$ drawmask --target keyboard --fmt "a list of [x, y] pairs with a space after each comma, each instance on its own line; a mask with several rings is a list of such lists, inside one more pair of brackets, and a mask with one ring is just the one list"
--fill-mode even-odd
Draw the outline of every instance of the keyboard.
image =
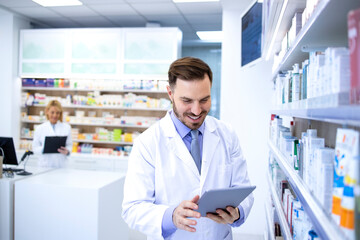
[[18, 172], [22, 171], [25, 169], [13, 168], [3, 168], [3, 172], [7, 171]]

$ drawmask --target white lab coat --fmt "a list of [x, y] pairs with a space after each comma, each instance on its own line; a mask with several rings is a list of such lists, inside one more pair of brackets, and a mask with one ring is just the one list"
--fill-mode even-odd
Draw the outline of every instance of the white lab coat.
[[42, 167], [60, 168], [65, 166], [67, 158], [64, 154], [59, 153], [53, 154], [42, 154], [44, 146], [46, 136], [67, 136], [66, 147], [71, 153], [72, 147], [71, 128], [69, 124], [62, 122], [58, 121], [55, 126], [55, 131], [50, 122], [46, 121], [37, 127], [34, 133], [34, 137], [32, 147], [35, 154], [39, 156], [39, 166]]
[[[124, 190], [123, 211], [122, 216], [129, 226], [147, 235], [149, 239], [162, 239], [162, 221], [165, 210], [170, 206], [176, 206], [184, 200], [190, 200], [197, 194], [201, 196], [205, 191], [211, 189], [250, 185], [247, 172], [246, 162], [242, 153], [238, 139], [235, 132], [222, 122], [208, 115], [205, 120], [205, 129], [203, 135], [203, 146], [201, 176], [191, 155], [176, 130], [169, 113], [165, 117], [148, 129], [136, 139], [129, 159], [128, 170], [125, 182]], [[202, 217], [197, 219], [196, 232], [192, 233], [179, 229], [167, 239], [189, 240], [194, 239], [198, 240], [203, 239], [209, 240], [232, 239], [231, 225], [219, 224], [208, 218]], [[253, 198], [252, 194], [241, 203], [246, 220], [253, 204]]]

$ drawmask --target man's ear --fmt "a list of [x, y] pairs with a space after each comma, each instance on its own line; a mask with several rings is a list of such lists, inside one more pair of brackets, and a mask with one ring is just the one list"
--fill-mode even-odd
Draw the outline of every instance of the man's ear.
[[170, 86], [168, 85], [166, 86], [168, 95], [170, 100], [173, 102], [173, 92]]

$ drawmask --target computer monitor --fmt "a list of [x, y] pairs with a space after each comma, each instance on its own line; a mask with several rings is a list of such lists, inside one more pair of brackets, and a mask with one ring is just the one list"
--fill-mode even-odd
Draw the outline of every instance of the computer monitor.
[[2, 150], [2, 151], [0, 150], [0, 155], [3, 155], [4, 153], [3, 164], [14, 165], [18, 165], [18, 163], [17, 159], [14, 145], [13, 138], [9, 137], [0, 137], [0, 147]]

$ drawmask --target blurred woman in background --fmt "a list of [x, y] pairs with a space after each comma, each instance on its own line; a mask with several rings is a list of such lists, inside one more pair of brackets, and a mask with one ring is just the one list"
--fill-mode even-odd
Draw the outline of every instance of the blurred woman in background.
[[[71, 128], [69, 124], [63, 122], [63, 110], [60, 102], [56, 100], [51, 100], [48, 104], [45, 110], [47, 121], [36, 127], [34, 134], [33, 146], [33, 150], [35, 154], [39, 155], [39, 166], [44, 167], [58, 168], [65, 167], [66, 161], [72, 147]], [[44, 154], [43, 152], [45, 140], [45, 136], [66, 136], [66, 146], [58, 149], [58, 153], [50, 153]]]

